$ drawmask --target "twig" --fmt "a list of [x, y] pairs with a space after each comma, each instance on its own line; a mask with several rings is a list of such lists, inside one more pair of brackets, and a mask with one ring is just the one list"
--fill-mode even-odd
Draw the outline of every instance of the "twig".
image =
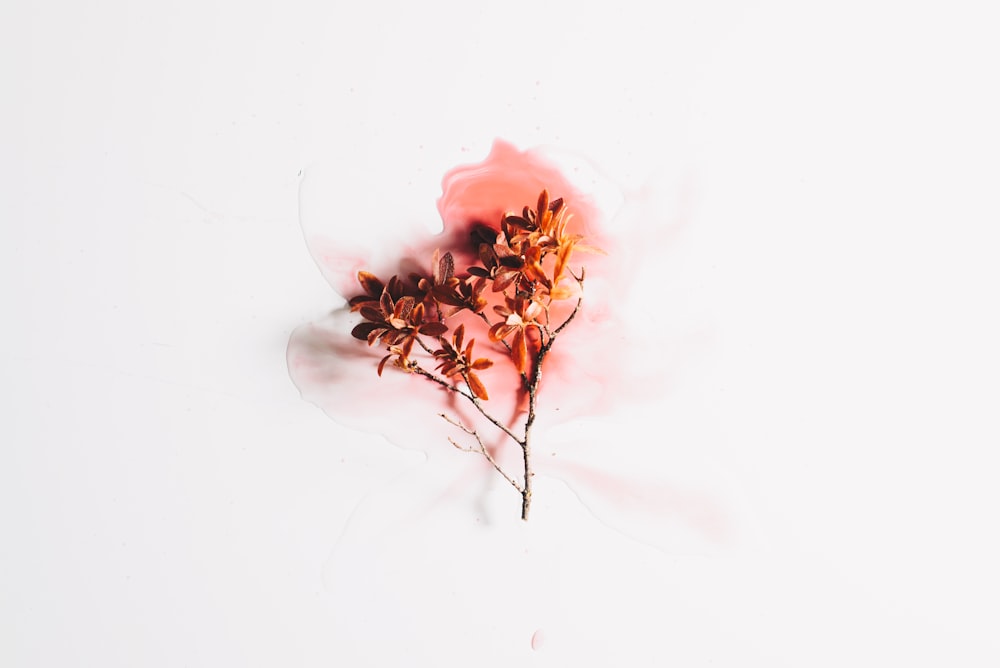
[[493, 416], [486, 412], [479, 400], [474, 396], [463, 391], [458, 387], [449, 383], [421, 367], [415, 361], [410, 368], [414, 372], [436, 383], [446, 389], [456, 393], [472, 402], [473, 404], [482, 415], [495, 426], [520, 444], [521, 440], [506, 426]]
[[[581, 306], [583, 299], [582, 294], [578, 299], [576, 304], [572, 312], [562, 324], [558, 326], [553, 333], [553, 337], [562, 331], [576, 316]], [[577, 277], [574, 275], [582, 291], [583, 287], [583, 272], [581, 272], [581, 276]]]
[[447, 439], [458, 449], [467, 452], [477, 452], [483, 455], [490, 463], [519, 493], [524, 494], [524, 489], [500, 467], [483, 442], [477, 430], [471, 429], [467, 427], [463, 424], [449, 417], [445, 413], [438, 414], [451, 424], [461, 429], [466, 433], [474, 436], [479, 446], [479, 450], [474, 450], [470, 448], [464, 448], [458, 444], [455, 440], [450, 437]]

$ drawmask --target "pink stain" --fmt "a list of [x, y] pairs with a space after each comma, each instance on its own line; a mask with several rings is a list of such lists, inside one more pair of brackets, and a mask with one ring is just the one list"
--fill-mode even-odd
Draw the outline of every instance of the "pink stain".
[[[568, 458], [550, 462], [544, 442], [547, 429], [580, 417], [607, 414], [623, 403], [654, 399], [662, 394], [669, 363], [658, 349], [664, 345], [662, 334], [644, 326], [646, 314], [658, 308], [656, 286], [637, 286], [636, 270], [648, 261], [658, 261], [666, 238], [673, 230], [645, 217], [642, 205], [625, 206], [623, 215], [592, 194], [595, 187], [593, 172], [561, 169], [542, 152], [520, 150], [498, 139], [483, 162], [456, 167], [444, 176], [437, 206], [443, 226], [437, 235], [412, 225], [391, 235], [375, 230], [370, 247], [356, 240], [341, 241], [331, 231], [307, 234], [307, 246], [335, 292], [347, 299], [362, 292], [356, 278], [359, 269], [370, 271], [386, 281], [391, 275], [428, 274], [434, 249], [450, 250], [459, 275], [474, 263], [475, 251], [469, 235], [476, 224], [498, 228], [502, 213], [534, 205], [542, 188], [565, 200], [573, 217], [569, 227], [607, 255], [576, 253], [571, 266], [586, 266], [583, 306], [576, 319], [562, 334], [544, 363], [534, 440], [539, 449], [538, 470], [566, 481], [610, 525], [625, 514], [639, 521], [640, 531], [660, 532], [665, 516], [689, 528], [711, 543], [726, 540], [726, 517], [708, 498], [667, 488], [653, 481], [631, 481], [601, 471], [600, 462], [572, 463], [572, 444], [564, 444]], [[401, 447], [459, 457], [447, 440], [465, 436], [438, 416], [444, 411], [467, 425], [481, 427], [496, 458], [519, 475], [519, 449], [452, 394], [415, 375], [388, 368], [380, 379], [374, 369], [385, 351], [350, 337], [350, 330], [361, 318], [343, 308], [316, 322], [298, 328], [290, 338], [287, 354], [289, 373], [305, 399], [318, 405], [337, 422], [362, 430], [379, 433]], [[485, 324], [464, 311], [447, 322], [452, 329], [464, 322], [467, 340], [475, 337], [477, 354], [492, 356], [496, 364], [480, 374], [490, 394], [488, 410], [517, 431], [525, 413], [520, 380], [503, 347], [487, 341]], [[576, 300], [565, 300], [553, 308], [552, 323], [566, 318]], [[649, 295], [648, 306], [633, 293], [637, 287]], [[583, 183], [566, 176], [587, 174]]]
[[542, 648], [545, 642], [545, 634], [543, 630], [539, 627], [532, 635], [530, 643], [533, 650], [537, 651]]
[[[474, 264], [476, 251], [469, 237], [474, 226], [485, 224], [498, 229], [502, 213], [533, 205], [542, 189], [566, 201], [573, 216], [570, 229], [585, 236], [586, 243], [603, 249], [608, 255], [576, 253], [573, 267], [586, 266], [583, 309], [548, 356], [539, 393], [539, 427], [610, 410], [613, 396], [625, 400], [635, 388], [622, 380], [609, 352], [621, 345], [623, 335], [615, 310], [613, 286], [623, 289], [624, 262], [617, 239], [606, 231], [611, 214], [539, 153], [520, 150], [498, 139], [484, 162], [458, 167], [445, 174], [438, 206], [444, 229], [437, 235], [406, 230], [390, 249], [384, 242], [369, 250], [345, 246], [329, 235], [311, 235], [306, 239], [311, 253], [335, 290], [346, 299], [361, 292], [356, 273], [363, 268], [386, 280], [392, 275], [429, 274], [431, 256], [437, 248], [453, 253], [459, 273]], [[337, 421], [362, 429], [379, 432], [403, 447], [425, 449], [447, 446], [446, 437], [456, 432], [436, 416], [444, 407], [471, 421], [474, 416], [424, 379], [390, 370], [378, 379], [374, 367], [384, 351], [354, 340], [348, 333], [359, 317], [342, 311], [293, 332], [287, 352], [291, 377], [306, 399], [316, 403]], [[502, 346], [488, 342], [484, 324], [469, 313], [460, 313], [448, 322], [452, 329], [462, 322], [480, 354], [490, 353], [496, 365], [480, 374], [490, 393], [489, 407], [496, 416], [513, 424], [524, 411], [520, 379]], [[552, 308], [552, 322], [559, 323], [568, 316], [576, 300], [563, 300]], [[501, 302], [495, 294], [490, 305]]]
[[707, 546], [721, 546], [733, 539], [731, 521], [725, 510], [711, 494], [695, 489], [683, 489], [662, 481], [624, 476], [556, 458], [545, 463], [545, 471], [554, 477], [569, 481], [577, 489], [583, 491], [583, 502], [601, 519], [610, 519], [613, 526], [615, 516], [648, 517], [651, 525], [658, 525], [665, 530], [679, 529], [693, 534]]

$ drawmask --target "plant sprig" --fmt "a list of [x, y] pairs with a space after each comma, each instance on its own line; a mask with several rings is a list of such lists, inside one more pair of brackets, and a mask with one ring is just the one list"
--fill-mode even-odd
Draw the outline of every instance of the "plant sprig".
[[[523, 473], [520, 483], [500, 467], [478, 430], [442, 414], [447, 421], [475, 439], [477, 447], [465, 448], [450, 440], [459, 449], [479, 453], [522, 495], [521, 519], [528, 520], [532, 494], [531, 430], [535, 421], [537, 397], [542, 375], [542, 364], [559, 335], [577, 315], [583, 300], [584, 268], [575, 274], [569, 264], [575, 252], [602, 252], [583, 243], [583, 236], [569, 232], [570, 215], [562, 197], [551, 201], [547, 189], [540, 192], [535, 209], [524, 206], [520, 213], [508, 212], [501, 217], [499, 230], [479, 225], [471, 234], [478, 263], [457, 274], [453, 252], [434, 251], [429, 276], [412, 273], [404, 279], [393, 275], [387, 283], [365, 270], [357, 274], [363, 293], [350, 299], [350, 307], [364, 319], [352, 329], [352, 335], [370, 345], [381, 344], [387, 352], [376, 368], [380, 377], [389, 362], [397, 369], [420, 376], [469, 400], [485, 419], [515, 442], [522, 449]], [[484, 402], [490, 401], [487, 386], [477, 373], [493, 368], [496, 361], [490, 353], [508, 356], [519, 377], [522, 396], [527, 396], [527, 411], [519, 431], [503, 423], [487, 411]], [[488, 341], [501, 345], [480, 357], [473, 355], [475, 338], [466, 339], [465, 323], [451, 330], [448, 321], [464, 311], [476, 315], [483, 324]], [[576, 297], [576, 303], [565, 320], [553, 328], [550, 318], [552, 304]], [[422, 366], [416, 345], [436, 364], [434, 372]], [[497, 318], [493, 320], [486, 314], [489, 306]]]

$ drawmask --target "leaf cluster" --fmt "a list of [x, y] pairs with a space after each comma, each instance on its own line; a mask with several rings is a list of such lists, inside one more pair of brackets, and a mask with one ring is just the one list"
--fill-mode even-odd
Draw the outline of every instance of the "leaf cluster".
[[[452, 252], [434, 251], [429, 275], [411, 274], [404, 279], [394, 275], [387, 283], [363, 270], [357, 276], [364, 293], [350, 299], [351, 310], [358, 312], [364, 320], [351, 331], [353, 336], [372, 345], [383, 344], [389, 353], [377, 365], [380, 376], [388, 360], [405, 371], [422, 370], [412, 357], [417, 344], [437, 360], [437, 370], [445, 379], [461, 378], [475, 398], [488, 400], [488, 392], [476, 372], [488, 369], [495, 363], [489, 356], [473, 358], [473, 339], [464, 347], [465, 325], [458, 325], [449, 341], [443, 336], [450, 330], [446, 321], [465, 310], [484, 321], [489, 341], [503, 344], [495, 352], [507, 353], [525, 384], [542, 347], [569, 321], [552, 330], [549, 321], [551, 303], [577, 295], [583, 279], [568, 267], [574, 251], [601, 251], [582, 244], [583, 236], [569, 232], [570, 215], [562, 197], [551, 201], [546, 190], [541, 191], [535, 209], [526, 206], [518, 213], [504, 213], [498, 229], [480, 226], [471, 235], [479, 263], [458, 274]], [[570, 275], [578, 285], [566, 285]], [[433, 351], [424, 338], [438, 345]], [[486, 313], [491, 305], [495, 321]]]

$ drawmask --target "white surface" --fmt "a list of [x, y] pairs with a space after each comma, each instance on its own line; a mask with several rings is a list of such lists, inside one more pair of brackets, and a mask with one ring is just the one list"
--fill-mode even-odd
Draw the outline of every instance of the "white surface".
[[[636, 6], [505, 3], [501, 6], [319, 3], [254, 7], [218, 2], [163, 5], [14, 2], [0, 8], [0, 185], [3, 425], [0, 430], [0, 658], [6, 666], [540, 665], [997, 665], [998, 537], [998, 249], [1000, 149], [996, 24], [985, 3], [918, 9], [904, 3], [856, 3], [805, 13], [796, 4]], [[393, 192], [357, 194], [431, 221], [441, 175], [455, 164], [481, 160], [496, 135], [524, 146], [551, 144], [583, 152], [629, 191], [641, 189], [687, 220], [670, 249], [666, 288], [679, 313], [650, 316], [680, 333], [707, 325], [711, 342], [672, 380], [660, 427], [671, 446], [608, 467], [668, 471], [689, 457], [712, 463], [724, 488], [745, 499], [763, 543], [708, 558], [657, 551], [598, 522], [561, 483], [539, 480], [537, 514], [528, 525], [500, 515], [485, 526], [461, 499], [411, 523], [404, 516], [415, 496], [435, 496], [448, 473], [373, 436], [345, 430], [299, 399], [283, 365], [288, 334], [337, 303], [307, 253], [298, 227], [298, 181], [312, 168], [344, 163], [380, 178]], [[496, 507], [514, 502], [498, 485]]]

